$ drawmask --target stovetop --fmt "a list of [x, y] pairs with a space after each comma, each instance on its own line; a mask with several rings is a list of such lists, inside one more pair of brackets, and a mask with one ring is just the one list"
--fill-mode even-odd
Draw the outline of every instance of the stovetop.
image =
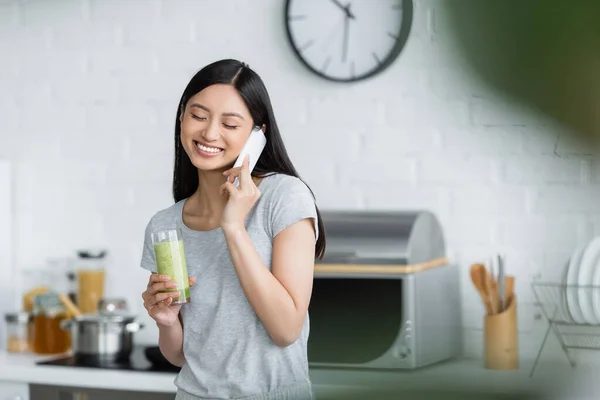
[[123, 360], [103, 360], [96, 357], [73, 355], [37, 362], [38, 365], [50, 365], [74, 367], [81, 367], [105, 369], [156, 372], [170, 372], [177, 373], [181, 369], [169, 363], [164, 359], [153, 363], [149, 361], [145, 354], [147, 347], [140, 347], [133, 348], [130, 358]]

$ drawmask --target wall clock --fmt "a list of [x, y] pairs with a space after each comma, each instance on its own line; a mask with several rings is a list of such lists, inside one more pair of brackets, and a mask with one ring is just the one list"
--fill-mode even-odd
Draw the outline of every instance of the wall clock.
[[380, 73], [390, 66], [399, 55], [407, 42], [413, 19], [413, 0], [286, 0], [285, 13], [285, 25], [288, 38], [296, 55], [309, 70], [321, 77], [331, 81], [344, 82], [352, 82], [367, 79]]

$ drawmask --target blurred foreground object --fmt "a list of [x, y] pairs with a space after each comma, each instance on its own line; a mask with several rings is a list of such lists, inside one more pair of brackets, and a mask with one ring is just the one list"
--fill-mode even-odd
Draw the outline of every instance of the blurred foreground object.
[[600, 1], [528, 0], [441, 0], [441, 10], [449, 25], [449, 33], [456, 44], [458, 55], [463, 57], [484, 82], [513, 99], [540, 112], [570, 129], [578, 138], [590, 145], [599, 143], [600, 129]]

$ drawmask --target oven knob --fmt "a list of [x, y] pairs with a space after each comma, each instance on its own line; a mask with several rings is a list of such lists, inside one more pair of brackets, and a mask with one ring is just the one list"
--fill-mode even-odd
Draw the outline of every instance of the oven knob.
[[404, 346], [403, 345], [400, 349], [400, 356], [401, 358], [405, 358], [409, 356], [410, 354], [410, 349], [408, 347]]
[[396, 357], [403, 359], [404, 359], [409, 356], [411, 352], [409, 348], [406, 346], [399, 346], [401, 347], [397, 348], [396, 355]]

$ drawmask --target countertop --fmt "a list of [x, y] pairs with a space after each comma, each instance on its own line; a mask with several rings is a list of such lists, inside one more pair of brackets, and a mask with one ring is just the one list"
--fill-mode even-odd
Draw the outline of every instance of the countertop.
[[[516, 396], [500, 398], [526, 398], [518, 396], [536, 394], [535, 399], [588, 399], [600, 397], [600, 369], [582, 366], [572, 369], [566, 361], [563, 363], [539, 365], [533, 378], [528, 377], [532, 362], [521, 362], [520, 369], [512, 371], [494, 371], [483, 368], [480, 360], [461, 359], [442, 363], [412, 371], [379, 371], [351, 370], [315, 368], [311, 369], [311, 378], [317, 395], [327, 393], [357, 393], [361, 389], [371, 393], [375, 390], [403, 392], [412, 391], [434, 391], [488, 394], [512, 394]], [[0, 381], [59, 385], [80, 387], [172, 393], [177, 390], [173, 382], [177, 373], [149, 372], [142, 372], [48, 365], [37, 365], [36, 362], [49, 359], [49, 357], [29, 354], [16, 354], [0, 351]]]

